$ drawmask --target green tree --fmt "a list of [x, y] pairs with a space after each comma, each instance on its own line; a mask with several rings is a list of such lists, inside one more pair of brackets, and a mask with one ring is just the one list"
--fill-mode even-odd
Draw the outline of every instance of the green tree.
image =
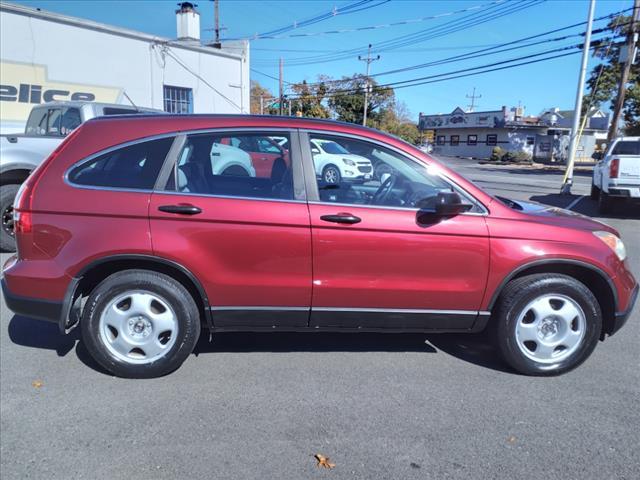
[[324, 104], [329, 88], [326, 82], [331, 80], [328, 77], [320, 75], [317, 83], [309, 84], [305, 81], [291, 86], [295, 96], [292, 100], [292, 112], [296, 114], [300, 113], [303, 117], [330, 118], [330, 112]]
[[422, 137], [416, 123], [411, 119], [411, 115], [405, 103], [397, 100], [394, 96], [388, 103], [387, 107], [381, 110], [377, 118], [372, 122], [374, 127], [399, 137], [410, 143], [415, 144], [421, 143]]
[[[621, 79], [623, 65], [619, 63], [621, 42], [602, 42], [594, 51], [594, 56], [602, 61], [593, 68], [587, 81], [588, 91], [583, 100], [583, 116], [589, 108], [600, 108], [604, 106], [608, 106], [613, 109], [618, 90], [618, 86]], [[625, 124], [625, 133], [631, 135], [640, 135], [640, 65], [637, 61], [631, 68], [623, 110], [623, 117]], [[631, 25], [631, 16], [620, 16], [610, 20], [608, 27], [614, 36], [626, 35]]]
[[[355, 75], [351, 77], [344, 77], [340, 80], [332, 83], [328, 104], [330, 108], [334, 113], [337, 119], [346, 122], [362, 124], [364, 112], [364, 91], [366, 80], [363, 75]], [[370, 92], [368, 96], [368, 120], [367, 124], [373, 126], [378, 119], [382, 109], [384, 109], [393, 98], [394, 94], [391, 88], [379, 86], [375, 80], [370, 80]]]
[[261, 86], [259, 82], [252, 80], [250, 86], [250, 114], [261, 114], [261, 97], [263, 98], [264, 108], [264, 114], [277, 114], [277, 108], [271, 107], [273, 95], [267, 88]]

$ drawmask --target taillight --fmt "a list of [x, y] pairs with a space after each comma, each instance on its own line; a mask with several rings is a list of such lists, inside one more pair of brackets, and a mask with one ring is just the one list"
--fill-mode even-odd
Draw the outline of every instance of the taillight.
[[25, 212], [27, 211], [20, 212], [14, 209], [14, 230], [16, 234], [27, 234], [32, 232], [32, 216], [31, 212]]
[[619, 174], [619, 165], [620, 161], [616, 158], [617, 159], [612, 159], [610, 163], [610, 168], [609, 177], [612, 178], [618, 178]]

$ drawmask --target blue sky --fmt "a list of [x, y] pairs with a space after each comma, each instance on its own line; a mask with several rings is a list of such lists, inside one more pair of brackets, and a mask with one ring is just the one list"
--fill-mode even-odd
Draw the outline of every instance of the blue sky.
[[[307, 37], [251, 40], [251, 68], [277, 78], [279, 57], [284, 57], [286, 82], [315, 81], [320, 74], [338, 77], [364, 71], [364, 63], [357, 59], [358, 53], [342, 54], [344, 50], [363, 49], [371, 42], [375, 51], [397, 37], [413, 34], [429, 29], [443, 29], [447, 22], [456, 22], [469, 15], [504, 11], [521, 6], [523, 9], [480, 24], [421, 42], [411, 42], [394, 49], [379, 51], [381, 59], [371, 64], [372, 74], [435, 61], [512, 41], [527, 36], [585, 21], [588, 9], [588, 0], [548, 0], [538, 4], [533, 0], [514, 0], [496, 5], [492, 0], [429, 1], [409, 0], [372, 0], [365, 9], [349, 14], [339, 14], [315, 24], [293, 30], [289, 34], [314, 33], [378, 25], [439, 15], [478, 6], [477, 10], [401, 25], [347, 33], [315, 35]], [[580, 53], [563, 58], [501, 71], [396, 90], [396, 96], [406, 103], [414, 118], [419, 112], [432, 113], [450, 112], [459, 105], [465, 108], [469, 100], [464, 97], [476, 87], [478, 110], [499, 109], [502, 105], [515, 106], [521, 103], [529, 114], [537, 114], [547, 107], [573, 108], [580, 58]], [[57, 1], [51, 0], [13, 1], [18, 3], [172, 38], [176, 35], [174, 13], [177, 1], [140, 0], [136, 1], [92, 0]], [[270, 31], [352, 4], [357, 0], [309, 0], [305, 1], [283, 0], [220, 0], [220, 12], [223, 37], [243, 37]], [[439, 74], [532, 54], [546, 50], [581, 43], [581, 36], [493, 55], [376, 77], [379, 82], [386, 83]], [[212, 38], [213, 2], [206, 0], [198, 2], [204, 39]], [[633, 6], [632, 0], [597, 0], [595, 18]], [[252, 71], [252, 78], [276, 93], [278, 81]], [[585, 27], [577, 27], [545, 38], [578, 33]], [[318, 63], [309, 63], [341, 56], [348, 58]], [[593, 27], [605, 26], [604, 20]], [[591, 57], [589, 67], [596, 63]]]

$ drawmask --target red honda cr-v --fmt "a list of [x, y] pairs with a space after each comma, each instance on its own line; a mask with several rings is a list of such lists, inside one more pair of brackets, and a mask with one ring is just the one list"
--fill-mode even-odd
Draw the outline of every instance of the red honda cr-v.
[[[16, 198], [15, 219], [18, 253], [5, 264], [2, 285], [7, 305], [18, 314], [57, 322], [64, 333], [79, 324], [86, 347], [100, 364], [118, 376], [154, 377], [175, 370], [191, 353], [203, 327], [211, 331], [354, 331], [477, 332], [489, 326], [506, 361], [519, 372], [537, 375], [559, 374], [577, 366], [591, 354], [598, 340], [619, 330], [630, 314], [639, 289], [627, 263], [624, 245], [613, 228], [568, 211], [494, 198], [403, 141], [371, 129], [322, 120], [245, 116], [151, 116], [95, 119], [82, 125], [29, 177]], [[211, 149], [220, 135], [273, 140], [273, 144], [286, 144], [288, 158], [273, 158], [270, 175], [214, 175], [223, 155], [237, 155], [232, 148]], [[310, 145], [311, 140], [331, 141], [368, 159], [383, 173], [370, 181], [327, 184], [317, 177]], [[358, 169], [351, 155], [344, 155], [342, 169]]]

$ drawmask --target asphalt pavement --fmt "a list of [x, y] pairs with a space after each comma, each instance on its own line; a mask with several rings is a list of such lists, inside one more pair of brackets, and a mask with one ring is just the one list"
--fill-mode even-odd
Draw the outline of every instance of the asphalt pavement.
[[[624, 331], [600, 344], [592, 356], [582, 367], [561, 377], [529, 378], [508, 370], [480, 335], [348, 334], [217, 334], [211, 343], [202, 337], [196, 351], [177, 372], [162, 378], [142, 381], [113, 378], [93, 363], [74, 335], [60, 336], [55, 325], [12, 315], [2, 300], [0, 335], [0, 475], [3, 479], [24, 478], [61, 479], [158, 479], [162, 478], [279, 479], [335, 478], [346, 479], [472, 479], [491, 478], [636, 479], [640, 470], [640, 383], [638, 343], [640, 332], [640, 312], [637, 308]], [[572, 196], [558, 196], [561, 174], [513, 167], [482, 166], [471, 160], [444, 160], [448, 164], [493, 193], [565, 207], [599, 218], [620, 230], [626, 242], [633, 271], [640, 278], [640, 215], [632, 207], [607, 218], [597, 217], [594, 203], [587, 197], [590, 177], [577, 174]], [[317, 468], [314, 453], [329, 456], [333, 469]]]

